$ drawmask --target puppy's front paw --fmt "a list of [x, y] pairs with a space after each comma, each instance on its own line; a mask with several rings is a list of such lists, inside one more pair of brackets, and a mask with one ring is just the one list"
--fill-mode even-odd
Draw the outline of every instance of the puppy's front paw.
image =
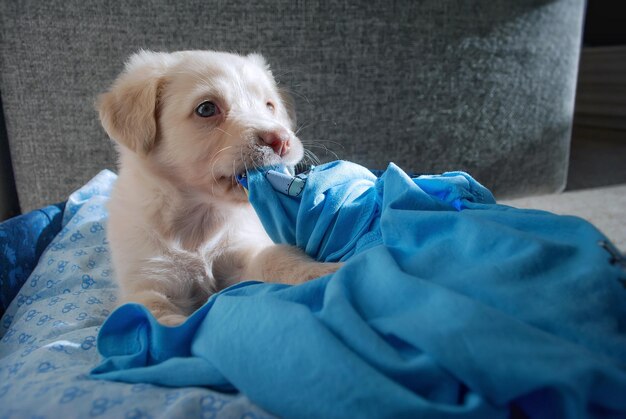
[[141, 304], [148, 309], [154, 318], [156, 318], [159, 323], [169, 326], [176, 326], [184, 322], [187, 318], [182, 310], [178, 307], [163, 294], [154, 290], [148, 289], [143, 291], [127, 295], [123, 298], [128, 302], [131, 302]]
[[302, 280], [306, 281], [321, 277], [335, 272], [344, 264], [339, 262], [335, 263], [326, 262], [328, 263], [314, 262], [316, 263], [310, 263], [305, 272], [304, 273]]
[[187, 317], [179, 314], [167, 314], [157, 318], [157, 320], [160, 324], [168, 326], [177, 326], [183, 323], [187, 320]]

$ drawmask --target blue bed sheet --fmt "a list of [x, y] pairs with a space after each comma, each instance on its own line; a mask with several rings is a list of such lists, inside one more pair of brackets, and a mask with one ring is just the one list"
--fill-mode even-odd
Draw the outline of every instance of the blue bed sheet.
[[32, 272], [44, 250], [60, 230], [63, 211], [65, 203], [45, 207], [20, 216], [15, 217], [0, 224], [0, 316], [4, 313]]
[[[116, 304], [116, 291], [105, 233], [107, 218], [105, 205], [116, 175], [105, 170], [69, 197], [64, 212], [58, 207], [51, 207], [19, 220], [20, 227], [7, 234], [5, 243], [13, 242], [13, 257], [3, 262], [2, 268], [16, 273], [1, 277], [11, 279], [10, 293], [22, 285], [0, 320], [0, 418], [133, 418], [190, 418], [213, 417], [264, 418], [272, 416], [252, 404], [244, 395], [222, 393], [199, 387], [165, 388], [146, 383], [132, 384], [92, 380], [88, 374], [101, 360], [96, 348], [96, 338], [100, 327]], [[48, 237], [51, 232], [57, 233], [54, 238]], [[39, 264], [33, 263], [40, 254]]]
[[303, 190], [296, 197], [278, 192], [267, 179], [267, 171], [248, 173], [250, 200], [274, 240], [297, 245], [319, 260], [341, 260], [346, 264], [336, 273], [295, 287], [254, 282], [242, 283], [215, 295], [183, 325], [173, 328], [160, 326], [144, 308], [130, 303], [111, 314], [99, 332], [98, 347], [105, 359], [91, 374], [100, 379], [181, 387], [192, 385], [227, 391], [238, 389], [267, 411], [286, 417], [442, 417], [505, 418], [518, 414], [536, 418], [624, 417], [626, 411], [626, 290], [623, 284], [624, 273], [609, 251], [606, 237], [584, 220], [496, 205], [490, 193], [464, 172], [412, 179], [392, 164], [379, 180], [362, 167], [345, 162], [335, 162], [315, 168], [308, 176]]

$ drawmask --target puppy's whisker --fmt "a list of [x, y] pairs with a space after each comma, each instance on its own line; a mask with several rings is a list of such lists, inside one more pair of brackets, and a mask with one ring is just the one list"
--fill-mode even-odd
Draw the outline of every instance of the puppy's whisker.
[[294, 133], [294, 135], [296, 135], [297, 136], [301, 131], [303, 129], [307, 126], [305, 125], [299, 125], [301, 126], [297, 127]]
[[216, 160], [219, 154], [228, 149], [232, 148], [234, 146], [228, 146], [221, 149], [214, 154], [211, 159], [209, 163], [212, 176], [214, 181], [217, 183], [218, 181], [216, 177], [214, 172], [215, 170], [215, 165], [216, 165], [218, 161]]
[[305, 100], [306, 102], [310, 104], [311, 103], [307, 96], [298, 92], [297, 92], [291, 88], [283, 87], [283, 89], [289, 93], [289, 94], [297, 96]]
[[313, 159], [315, 163], [319, 165], [321, 162], [320, 158], [314, 153], [312, 151], [308, 150], [309, 154], [309, 156]]
[[256, 156], [252, 156], [252, 160], [251, 162], [253, 165], [255, 169], [255, 170], [259, 170], [260, 169], [259, 165], [258, 165], [256, 160]]
[[345, 148], [343, 144], [336, 141], [328, 140], [314, 140], [316, 141], [308, 140], [301, 140], [301, 142], [305, 145], [311, 145], [315, 146], [316, 145], [320, 146], [326, 143], [335, 145], [336, 146], [343, 148]]
[[332, 155], [335, 159], [339, 159], [339, 158], [336, 152], [322, 144], [308, 144], [306, 145], [302, 144], [306, 147], [317, 148], [323, 149], [326, 154], [328, 154]]
[[232, 170], [233, 174], [230, 180], [231, 180], [231, 187], [235, 187], [237, 172], [236, 174], [235, 163], [235, 159], [233, 159], [233, 161]]
[[297, 129], [295, 133], [297, 135], [303, 130], [310, 127], [313, 124], [311, 123], [302, 123]]
[[323, 149], [327, 151], [330, 151], [331, 149], [323, 144], [314, 144], [316, 143], [307, 144], [309, 143], [305, 144], [303, 142], [303, 146], [307, 147]]
[[232, 134], [218, 127], [215, 127], [214, 129], [222, 132], [227, 135], [232, 137]]
[[248, 172], [248, 167], [246, 161], [246, 160], [243, 155], [243, 147], [244, 146], [240, 147], [240, 154], [242, 162], [243, 162], [246, 173]]
[[[290, 75], [294, 73], [292, 70], [285, 70], [287, 69], [277, 70], [273, 69], [272, 72], [275, 78], [278, 79], [279, 79], [287, 75]], [[280, 84], [280, 82], [281, 81], [277, 80], [277, 84]]]
[[304, 157], [312, 164], [319, 165], [320, 163], [320, 159], [312, 152], [310, 150], [304, 149]]
[[210, 170], [214, 182], [212, 184], [212, 193], [214, 189], [214, 185], [219, 182], [218, 181], [215, 175], [214, 168], [212, 165], [211, 170], [211, 172]]
[[216, 158], [218, 154], [224, 151], [233, 147], [232, 145], [230, 146], [228, 146], [221, 149], [214, 154], [212, 160]]

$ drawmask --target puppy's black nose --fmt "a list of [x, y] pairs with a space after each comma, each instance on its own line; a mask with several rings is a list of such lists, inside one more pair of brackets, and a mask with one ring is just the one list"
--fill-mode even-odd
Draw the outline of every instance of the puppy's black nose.
[[288, 153], [290, 149], [290, 140], [291, 136], [287, 130], [282, 128], [277, 130], [267, 131], [259, 133], [259, 137], [261, 141], [273, 149], [274, 152], [281, 157]]

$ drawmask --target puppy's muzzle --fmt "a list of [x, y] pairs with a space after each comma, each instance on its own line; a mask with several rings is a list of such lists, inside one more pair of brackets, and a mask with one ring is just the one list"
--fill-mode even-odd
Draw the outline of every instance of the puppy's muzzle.
[[290, 146], [291, 134], [285, 129], [281, 128], [275, 130], [262, 132], [258, 134], [258, 138], [260, 139], [262, 143], [270, 147], [278, 156], [282, 157], [290, 151]]

